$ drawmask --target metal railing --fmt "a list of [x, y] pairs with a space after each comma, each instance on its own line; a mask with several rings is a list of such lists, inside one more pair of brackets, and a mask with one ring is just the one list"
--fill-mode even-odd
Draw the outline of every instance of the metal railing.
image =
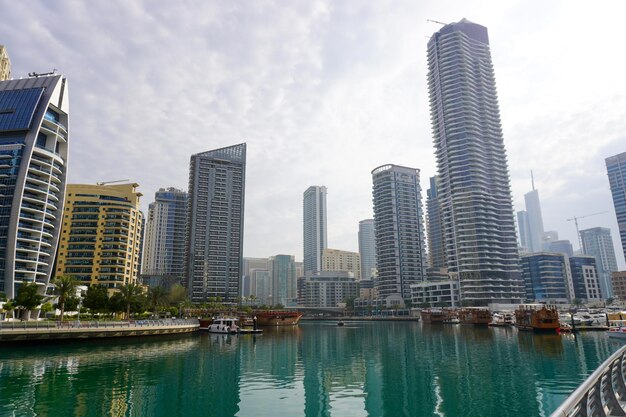
[[563, 404], [552, 413], [550, 417], [555, 417], [626, 416], [626, 345], [618, 350], [601, 365], [565, 400]]
[[80, 321], [76, 320], [60, 322], [46, 321], [38, 322], [40, 321], [8, 321], [0, 322], [0, 332], [5, 331], [24, 330], [51, 329], [80, 329], [101, 328], [105, 329], [122, 328], [146, 328], [153, 327], [174, 326], [178, 327], [199, 325], [198, 319], [160, 319], [158, 320], [142, 320], [120, 321]]

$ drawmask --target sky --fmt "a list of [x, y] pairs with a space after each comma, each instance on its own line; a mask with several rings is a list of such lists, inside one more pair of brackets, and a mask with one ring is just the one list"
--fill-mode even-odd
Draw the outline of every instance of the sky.
[[554, 230], [578, 248], [575, 225], [567, 218], [580, 217], [579, 228], [611, 227], [619, 269], [625, 268], [606, 172], [604, 158], [626, 151], [626, 89], [623, 18], [626, 13], [626, 1], [489, 1], [339, 0], [249, 1], [0, 0], [0, 43], [8, 48], [14, 78], [56, 70], [68, 78], [70, 98], [70, 136], [69, 183], [89, 183], [127, 179], [140, 184], [144, 212], [160, 187], [187, 188], [190, 155], [246, 141], [247, 155], [244, 256], [257, 258], [289, 253], [302, 260], [302, 194], [311, 184], [328, 187], [328, 246], [358, 252], [358, 221], [372, 217], [371, 169], [390, 163], [419, 168], [424, 198], [429, 177], [436, 174], [426, 78], [428, 38], [442, 26], [429, 20], [451, 23], [465, 18], [488, 27], [515, 210], [524, 209], [524, 193], [531, 191], [530, 170], [540, 195], [545, 230]]

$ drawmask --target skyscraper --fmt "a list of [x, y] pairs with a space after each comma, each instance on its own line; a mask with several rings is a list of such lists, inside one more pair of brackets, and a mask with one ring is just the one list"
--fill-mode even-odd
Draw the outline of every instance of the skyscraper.
[[246, 143], [192, 155], [190, 163], [186, 264], [187, 270], [187, 286], [192, 303], [204, 301], [211, 297], [220, 297], [224, 303], [234, 303], [240, 294], [239, 287], [242, 269], [242, 256], [244, 221], [245, 175], [246, 159]]
[[16, 80], [0, 81], [0, 171], [0, 290], [10, 299], [15, 297], [17, 290], [22, 283], [36, 283], [43, 292], [51, 277], [62, 221], [65, 193], [68, 150], [68, 86], [65, 78], [59, 75], [51, 75]]
[[148, 207], [144, 244], [144, 258], [142, 275], [157, 276], [168, 282], [179, 281], [183, 279], [185, 271], [184, 255], [185, 251], [185, 240], [188, 194], [184, 191], [171, 187], [166, 189], [162, 188], [155, 193], [155, 200]]
[[323, 250], [322, 259], [322, 271], [336, 271], [349, 272], [357, 281], [361, 279], [361, 265], [359, 253], [327, 248]]
[[358, 235], [359, 251], [361, 266], [361, 279], [370, 279], [376, 269], [376, 251], [375, 238], [374, 219], [367, 219], [359, 222], [359, 230]]
[[377, 283], [378, 294], [383, 299], [392, 296], [400, 296], [406, 301], [411, 300], [411, 294], [410, 285], [423, 282], [426, 265], [422, 203], [418, 169], [388, 164], [378, 167], [372, 171], [373, 183], [373, 198], [378, 276]]
[[528, 214], [527, 210], [522, 210], [517, 212], [517, 216], [518, 228], [520, 239], [520, 245], [523, 251], [527, 252], [531, 252], [530, 249], [531, 244]]
[[65, 208], [67, 215], [64, 219], [56, 264], [56, 275], [70, 275], [84, 285], [100, 284], [110, 288], [116, 288], [122, 285], [136, 282], [139, 272], [140, 244], [142, 235], [143, 215], [139, 208], [139, 201], [142, 194], [137, 191], [138, 183], [108, 185], [68, 184]]
[[533, 190], [525, 194], [525, 203], [528, 221], [529, 241], [528, 250], [533, 253], [542, 251], [542, 245], [544, 229], [538, 190], [534, 189], [534, 183], [533, 185]]
[[448, 270], [458, 275], [462, 302], [467, 305], [485, 305], [492, 302], [511, 303], [520, 302], [525, 295], [520, 269], [506, 155], [502, 133], [493, 67], [490, 54], [487, 28], [463, 19], [459, 22], [446, 25], [432, 36], [428, 44], [429, 83], [432, 128], [435, 142], [439, 181], [439, 199], [441, 206]]
[[272, 302], [273, 305], [280, 304], [284, 306], [290, 305], [295, 303], [297, 296], [297, 281], [294, 256], [288, 255], [277, 255], [270, 258], [270, 265], [272, 284], [271, 288]]
[[626, 260], [626, 152], [605, 159], [610, 187], [615, 209], [624, 257]]
[[613, 293], [611, 279], [611, 273], [618, 270], [614, 247], [610, 231], [608, 228], [597, 227], [588, 229], [581, 230], [580, 235], [583, 246], [583, 253], [588, 256], [594, 256], [596, 259], [596, 266], [602, 292], [602, 298], [606, 299], [613, 297]]
[[305, 274], [313, 274], [321, 271], [321, 264], [323, 251], [327, 246], [327, 215], [326, 200], [327, 190], [325, 186], [311, 186], [304, 192], [303, 199], [303, 261]]
[[9, 80], [11, 73], [11, 64], [7, 50], [4, 45], [0, 45], [0, 81]]
[[438, 197], [438, 176], [430, 177], [430, 187], [427, 191], [427, 217], [426, 221], [428, 234], [429, 266], [432, 268], [445, 268], [446, 264], [446, 260], [444, 248], [444, 238], [441, 217], [441, 208]]

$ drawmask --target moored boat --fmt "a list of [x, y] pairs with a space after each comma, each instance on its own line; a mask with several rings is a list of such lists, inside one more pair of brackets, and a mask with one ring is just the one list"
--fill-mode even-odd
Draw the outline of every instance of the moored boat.
[[430, 323], [434, 324], [439, 323], [443, 323], [446, 318], [447, 318], [447, 314], [441, 309], [423, 309], [420, 313], [422, 319], [424, 323]]
[[612, 338], [626, 339], [626, 326], [611, 326], [607, 332], [608, 336]]
[[459, 314], [460, 324], [469, 324], [487, 326], [492, 321], [492, 317], [491, 313], [488, 309], [484, 308], [464, 308], [460, 310]]
[[233, 317], [218, 317], [213, 319], [212, 323], [208, 326], [207, 330], [211, 333], [231, 334], [235, 334], [239, 332], [239, 328], [236, 323], [238, 319]]
[[260, 326], [288, 326], [297, 325], [299, 321], [302, 316], [302, 313], [295, 311], [258, 311], [254, 313], [257, 318], [257, 324]]
[[526, 305], [520, 305], [518, 309], [515, 312], [516, 325], [519, 330], [527, 330], [537, 332], [552, 332], [556, 333], [560, 327], [558, 312], [555, 306], [547, 305], [536, 305], [528, 304]]

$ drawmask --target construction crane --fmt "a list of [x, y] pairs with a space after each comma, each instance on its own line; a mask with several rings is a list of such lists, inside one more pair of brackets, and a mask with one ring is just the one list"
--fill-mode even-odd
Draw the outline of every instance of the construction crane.
[[602, 211], [604, 212], [600, 212], [586, 215], [582, 216], [574, 216], [573, 218], [565, 219], [568, 221], [574, 221], [576, 229], [579, 245], [580, 250], [583, 255], [585, 254], [583, 248], [582, 239], [580, 235], [578, 223], [578, 220], [581, 219], [598, 215], [607, 213], [607, 211]]
[[426, 19], [427, 22], [430, 22], [440, 24], [444, 26], [448, 25], [447, 24], [442, 22], [430, 19]]
[[99, 186], [116, 183], [124, 182], [128, 182], [130, 180], [128, 179], [120, 179], [122, 180], [117, 180], [102, 182], [97, 182], [96, 184]]

